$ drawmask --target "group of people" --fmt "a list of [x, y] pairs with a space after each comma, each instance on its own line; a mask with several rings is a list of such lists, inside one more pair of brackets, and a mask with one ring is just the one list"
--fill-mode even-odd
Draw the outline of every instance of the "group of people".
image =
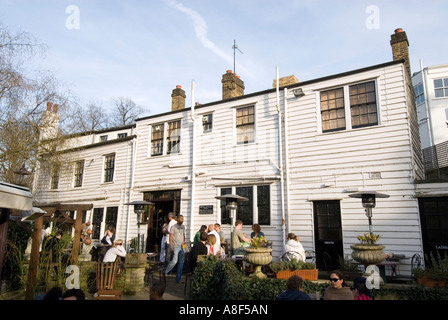
[[[330, 279], [331, 284], [325, 291], [324, 296], [324, 300], [371, 300], [370, 293], [366, 286], [366, 278], [361, 276], [354, 279], [353, 284], [350, 288], [345, 284], [343, 273], [337, 270], [331, 272]], [[282, 256], [282, 260], [290, 260], [294, 259], [298, 261], [306, 261], [306, 253], [297, 235], [293, 233], [289, 233], [287, 237], [287, 241], [285, 245], [285, 252]], [[310, 298], [307, 294], [302, 291], [303, 287], [303, 280], [296, 275], [291, 277], [287, 281], [287, 290], [278, 297], [279, 300], [309, 300]]]
[[[366, 278], [361, 276], [354, 278], [353, 284], [350, 288], [345, 285], [343, 275], [340, 271], [336, 270], [330, 274], [331, 285], [325, 290], [323, 300], [372, 300], [370, 293], [366, 286]], [[287, 290], [281, 293], [277, 298], [277, 300], [311, 300], [311, 297], [303, 291], [303, 279], [297, 275], [292, 275], [286, 282]]]

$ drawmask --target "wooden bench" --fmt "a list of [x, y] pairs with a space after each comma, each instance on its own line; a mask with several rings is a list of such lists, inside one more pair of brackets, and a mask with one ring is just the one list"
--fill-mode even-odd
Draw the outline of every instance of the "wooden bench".
[[96, 274], [97, 300], [120, 300], [122, 294], [121, 290], [113, 290], [116, 276], [118, 268], [118, 259], [114, 262], [104, 263], [96, 262]]

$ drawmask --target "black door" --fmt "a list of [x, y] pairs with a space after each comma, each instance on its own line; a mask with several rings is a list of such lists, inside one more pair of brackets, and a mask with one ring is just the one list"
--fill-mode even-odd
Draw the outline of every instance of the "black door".
[[316, 262], [316, 268], [330, 271], [339, 267], [338, 261], [339, 257], [343, 257], [342, 229], [341, 224], [340, 202], [338, 200], [330, 201], [314, 201], [314, 223]]
[[419, 198], [419, 207], [421, 223], [424, 255], [429, 258], [432, 255], [436, 260], [440, 254], [443, 259], [448, 253], [448, 197], [436, 197], [432, 198]]

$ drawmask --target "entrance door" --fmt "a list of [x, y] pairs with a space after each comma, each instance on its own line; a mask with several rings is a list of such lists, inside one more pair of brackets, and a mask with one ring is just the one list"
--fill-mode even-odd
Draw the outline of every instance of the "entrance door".
[[168, 221], [168, 214], [173, 211], [178, 217], [180, 210], [180, 190], [170, 190], [168, 191], [144, 192], [144, 200], [154, 203], [154, 205], [150, 206], [150, 210], [144, 219], [147, 223], [147, 231], [146, 252], [160, 252], [161, 241], [163, 236], [162, 229], [164, 223]]
[[429, 258], [432, 255], [436, 260], [440, 254], [443, 259], [448, 253], [448, 197], [436, 197], [432, 198], [419, 198], [419, 207], [421, 223], [424, 255]]
[[342, 230], [341, 221], [340, 203], [338, 200], [330, 201], [314, 201], [313, 207], [314, 209], [314, 223], [316, 262], [317, 268], [328, 271], [339, 268], [338, 258], [343, 256]]

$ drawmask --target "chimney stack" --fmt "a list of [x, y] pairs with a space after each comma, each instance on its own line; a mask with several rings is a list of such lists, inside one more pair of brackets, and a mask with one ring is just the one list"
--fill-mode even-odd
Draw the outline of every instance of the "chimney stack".
[[[291, 76], [287, 76], [279, 78], [279, 87], [286, 86], [292, 84], [298, 84], [299, 82], [298, 78], [294, 75], [289, 75]], [[276, 88], [277, 83], [277, 79], [274, 79], [273, 82], [273, 88]]]
[[180, 85], [177, 85], [175, 89], [172, 92], [172, 96], [171, 94], [172, 100], [172, 111], [175, 111], [180, 110], [185, 108], [185, 100], [186, 96], [185, 92]]
[[244, 90], [245, 88], [244, 83], [240, 78], [240, 77], [233, 73], [232, 74], [232, 70], [227, 70], [227, 71], [222, 77], [222, 99], [224, 100], [244, 95]]
[[393, 58], [394, 61], [404, 59], [404, 63], [409, 77], [411, 77], [410, 59], [409, 54], [409, 42], [406, 33], [402, 28], [397, 28], [391, 36], [390, 44], [392, 48]]

